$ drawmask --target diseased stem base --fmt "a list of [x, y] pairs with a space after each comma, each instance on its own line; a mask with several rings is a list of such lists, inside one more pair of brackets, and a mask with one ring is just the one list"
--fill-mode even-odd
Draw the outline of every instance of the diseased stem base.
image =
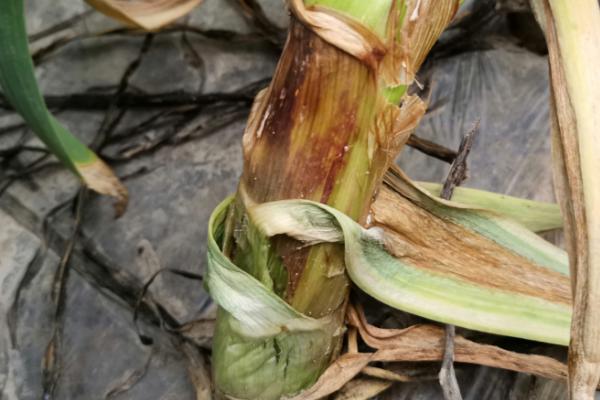
[[[358, 60], [323, 41], [303, 25], [292, 19], [289, 37], [271, 86], [257, 97], [244, 139], [245, 165], [240, 187], [247, 194], [249, 201], [258, 203], [283, 199], [302, 198], [328, 203], [358, 220], [363, 218], [370, 204], [373, 191], [386, 169], [387, 154], [383, 157], [372, 137], [374, 123], [382, 106], [378, 84], [373, 72]], [[230, 215], [229, 234], [224, 249], [234, 262], [286, 299], [299, 311], [316, 318], [329, 316], [335, 320], [335, 331], [306, 334], [296, 332], [292, 334], [284, 333], [268, 339], [247, 339], [235, 334], [225, 311], [219, 311], [213, 354], [215, 382], [218, 390], [236, 398], [279, 399], [281, 395], [289, 395], [311, 385], [337, 355], [341, 345], [342, 329], [349, 285], [345, 272], [342, 246], [325, 244], [308, 248], [291, 239], [281, 237], [268, 240], [257, 231], [248, 219], [242, 199], [239, 194], [233, 211]], [[243, 370], [242, 366], [251, 366], [252, 370]]]

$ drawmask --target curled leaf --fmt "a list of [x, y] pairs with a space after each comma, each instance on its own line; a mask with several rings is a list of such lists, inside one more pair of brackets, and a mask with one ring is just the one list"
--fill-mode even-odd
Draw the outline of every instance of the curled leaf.
[[397, 197], [396, 207], [384, 208], [375, 203], [372, 209], [373, 219], [382, 226], [366, 230], [341, 212], [319, 203], [295, 200], [272, 202], [249, 207], [249, 213], [254, 223], [268, 235], [286, 234], [301, 240], [337, 242], [339, 234], [343, 236], [347, 272], [354, 283], [369, 295], [395, 308], [438, 321], [487, 332], [565, 345], [569, 342], [570, 306], [567, 259], [563, 252], [519, 225], [485, 212], [456, 208], [427, 196], [405, 179], [398, 179], [398, 193], [382, 190], [379, 196], [391, 197], [387, 205], [394, 203], [393, 197]]
[[334, 400], [368, 400], [381, 393], [390, 387], [393, 383], [388, 381], [379, 379], [367, 379], [359, 378], [349, 382], [335, 395]]
[[128, 25], [133, 26], [149, 31], [157, 30], [164, 26], [185, 15], [202, 2], [204, 0], [85, 0], [91, 5], [99, 11], [108, 16]]
[[318, 381], [311, 387], [289, 400], [317, 400], [337, 391], [340, 389], [363, 369], [371, 360], [374, 354], [370, 353], [346, 353], [338, 358], [320, 377]]
[[[205, 277], [205, 283], [216, 303], [220, 306], [213, 343], [213, 354], [220, 354], [213, 358], [213, 374], [215, 386], [230, 397], [241, 398], [280, 399], [282, 393], [297, 393], [314, 383], [322, 370], [330, 363], [334, 348], [327, 344], [342, 334], [343, 310], [321, 319], [312, 318], [295, 310], [263, 283], [233, 264], [223, 253], [220, 246], [225, 230], [225, 222], [232, 199], [228, 198], [216, 208], [209, 222], [208, 253], [208, 267]], [[262, 365], [257, 370], [256, 365]]]
[[[444, 331], [442, 327], [431, 325], [416, 325], [403, 329], [382, 329], [369, 324], [366, 320], [361, 309], [350, 307], [348, 311], [348, 318], [349, 324], [357, 328], [363, 340], [371, 347], [377, 350], [370, 361], [400, 362], [431, 361], [438, 361], [442, 359], [444, 346]], [[532, 354], [522, 354], [506, 350], [496, 346], [476, 343], [457, 334], [455, 344], [455, 356], [457, 362], [471, 363], [527, 373], [552, 379], [566, 380], [566, 365], [550, 357]]]
[[375, 33], [357, 21], [333, 10], [319, 7], [306, 7], [303, 0], [290, 0], [290, 7], [296, 17], [324, 40], [362, 61], [375, 70], [379, 62], [383, 57], [386, 51], [385, 45]]
[[214, 211], [209, 221], [208, 254], [208, 268], [205, 279], [207, 287], [215, 301], [233, 317], [231, 324], [237, 332], [245, 336], [254, 338], [271, 337], [284, 332], [326, 330], [330, 322], [330, 319], [316, 319], [308, 317], [297, 311], [267, 288], [258, 280], [232, 263], [223, 253], [217, 243], [217, 238], [222, 234], [223, 224], [229, 207], [234, 198], [230, 197], [221, 203]]

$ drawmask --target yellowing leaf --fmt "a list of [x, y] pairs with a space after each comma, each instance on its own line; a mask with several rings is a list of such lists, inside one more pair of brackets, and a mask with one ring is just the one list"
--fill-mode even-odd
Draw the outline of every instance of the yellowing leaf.
[[[454, 191], [451, 203], [459, 205], [460, 204], [469, 207], [485, 209], [496, 212], [506, 217], [510, 218], [535, 232], [542, 232], [554, 229], [562, 228], [563, 224], [562, 217], [558, 204], [536, 201], [475, 189], [463, 187], [457, 187]], [[418, 182], [417, 185], [423, 188], [432, 195], [438, 197], [443, 185], [437, 183], [423, 182]]]

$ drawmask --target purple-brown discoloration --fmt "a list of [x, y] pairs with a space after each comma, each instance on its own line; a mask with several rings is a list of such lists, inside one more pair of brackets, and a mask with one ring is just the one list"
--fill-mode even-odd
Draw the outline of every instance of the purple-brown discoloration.
[[[362, 218], [355, 211], [336, 204], [332, 196], [351, 157], [356, 156], [352, 151], [357, 140], [370, 134], [376, 111], [372, 101], [364, 101], [378, 97], [378, 88], [375, 73], [359, 60], [325, 42], [299, 22], [292, 19], [289, 37], [273, 81], [264, 100], [263, 115], [258, 115], [257, 132], [245, 132], [255, 135], [250, 148], [245, 149], [245, 166], [242, 182], [252, 200], [258, 202], [297, 198], [301, 198], [328, 203], [357, 219]], [[319, 245], [309, 249], [298, 249], [298, 243], [285, 238], [274, 239], [275, 249], [282, 258], [288, 273], [287, 299], [292, 298], [303, 273], [310, 252], [318, 251]], [[350, 184], [348, 196], [354, 204], [366, 204], [358, 210], [367, 210], [372, 194], [367, 192], [370, 184]], [[343, 263], [343, 257], [336, 251], [329, 249], [323, 256], [323, 263]], [[338, 290], [345, 292], [346, 278], [342, 275], [333, 279], [340, 282]], [[331, 296], [342, 299], [343, 292]], [[326, 269], [326, 265], [318, 267]]]

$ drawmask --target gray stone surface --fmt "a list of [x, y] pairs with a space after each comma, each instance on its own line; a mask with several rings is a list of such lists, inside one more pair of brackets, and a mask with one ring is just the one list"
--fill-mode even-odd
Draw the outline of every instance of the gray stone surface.
[[[153, 346], [142, 345], [132, 323], [132, 304], [143, 283], [161, 268], [175, 268], [201, 274], [205, 264], [206, 222], [213, 206], [234, 190], [241, 170], [241, 138], [247, 107], [234, 112], [229, 108], [208, 107], [194, 122], [190, 137], [181, 145], [169, 145], [115, 166], [117, 173], [123, 176], [132, 196], [126, 216], [115, 221], [109, 200], [91, 195], [86, 205], [81, 232], [86, 244], [76, 248], [68, 283], [61, 351], [62, 369], [53, 399], [104, 399], [116, 388], [131, 387], [110, 399], [204, 399], [211, 386], [195, 387], [207, 372], [201, 351], [192, 362], [188, 351], [183, 354], [178, 341], [142, 317], [139, 324], [143, 333], [152, 337]], [[53, 306], [49, 296], [58, 261], [73, 227], [71, 206], [55, 212], [56, 207], [72, 199], [79, 187], [76, 179], [65, 169], [52, 167], [12, 184], [0, 199], [0, 249], [2, 253], [0, 268], [1, 301], [0, 306], [0, 399], [38, 399], [42, 397], [42, 358], [52, 334]], [[211, 39], [189, 32], [185, 43], [182, 33], [158, 34], [130, 81], [131, 88], [151, 93], [183, 91], [190, 93], [231, 91], [271, 76], [277, 57], [272, 45], [251, 37], [240, 43]], [[35, 69], [44, 94], [61, 95], [84, 92], [94, 87], [115, 88], [128, 65], [137, 57], [143, 37], [119, 36], [75, 40], [51, 54]], [[180, 323], [214, 314], [201, 283], [165, 273], [157, 278], [148, 295]], [[233, 3], [222, 6], [223, 2], [209, 0], [186, 21], [199, 30], [224, 29], [252, 35], [253, 30]], [[39, 32], [59, 22], [89, 9], [83, 2], [72, 8], [70, 0], [53, 3], [28, 2], [29, 32]], [[69, 129], [86, 142], [91, 142], [101, 127], [104, 111], [63, 111], [57, 116]], [[56, 39], [95, 32], [115, 25], [103, 16], [92, 14], [83, 23], [31, 44], [34, 52]], [[137, 143], [120, 142], [105, 149], [110, 154], [119, 155], [122, 150], [140, 145], [164, 134], [169, 125], [142, 134]], [[117, 135], [156, 112], [130, 111], [116, 130]], [[28, 144], [40, 145], [25, 129], [0, 137], [0, 149], [13, 145], [24, 135]], [[142, 259], [137, 251], [141, 245], [157, 255], [152, 262]], [[0, 115], [2, 128], [19, 121], [7, 113]], [[18, 157], [23, 164], [33, 161], [37, 155], [25, 153]], [[43, 230], [43, 221], [52, 213], [48, 229]], [[100, 259], [88, 255], [89, 248], [101, 255]], [[42, 241], [46, 241], [50, 248], [41, 253]], [[188, 375], [188, 367], [195, 365], [194, 375]], [[132, 375], [138, 377], [123, 385]]]
[[13, 399], [18, 399], [19, 379], [25, 370], [23, 357], [15, 348], [15, 336], [11, 329], [14, 322], [11, 318], [20, 283], [24, 279], [28, 268], [35, 259], [40, 247], [40, 241], [30, 232], [20, 225], [5, 212], [0, 211], [0, 225], [2, 229], [0, 233], [0, 359], [0, 392], [2, 398]]
[[[68, 284], [62, 347], [63, 367], [54, 398], [74, 400], [103, 399], [116, 388], [131, 387], [111, 399], [203, 399], [210, 388], [203, 379], [203, 353], [199, 350], [193, 363], [174, 336], [162, 330], [144, 313], [140, 319], [141, 330], [155, 340], [152, 346], [142, 345], [132, 325], [133, 304], [142, 284], [161, 268], [173, 268], [201, 274], [205, 266], [206, 222], [211, 211], [218, 202], [234, 190], [242, 167], [241, 136], [248, 107], [238, 110], [214, 105], [197, 109], [190, 138], [180, 143], [170, 142], [114, 166], [132, 194], [128, 211], [120, 220], [114, 220], [109, 199], [91, 195], [87, 200]], [[481, 119], [481, 133], [470, 160], [471, 176], [467, 185], [538, 199], [552, 200], [548, 137], [547, 74], [545, 58], [506, 45], [500, 49], [467, 53], [436, 64], [432, 104], [445, 101], [445, 106], [427, 116], [417, 134], [452, 147], [475, 120]], [[47, 168], [13, 184], [0, 198], [0, 398], [10, 400], [40, 399], [42, 395], [41, 361], [52, 332], [52, 303], [50, 297], [53, 277], [73, 228], [71, 206], [50, 213], [77, 193], [79, 183], [63, 168]], [[272, 75], [278, 56], [273, 46], [256, 35], [256, 29], [241, 13], [234, 0], [205, 0], [203, 6], [181, 21], [201, 30], [229, 30], [245, 37], [231, 42], [188, 32], [186, 39], [181, 32], [157, 35], [130, 82], [132, 89], [153, 93], [180, 91], [204, 93], [233, 91]], [[125, 35], [77, 40], [49, 55], [36, 69], [45, 94], [69, 94], [97, 87], [115, 87], [128, 65], [138, 54], [143, 37]], [[465, 399], [564, 399], [564, 385], [506, 371], [463, 365], [456, 367]], [[199, 282], [163, 273], [149, 289], [148, 304], [160, 305], [179, 323], [212, 316], [214, 309]], [[178, 122], [149, 128], [137, 136], [127, 132], [132, 127], [161, 110], [130, 110], [115, 131], [115, 135], [129, 135], [104, 149], [106, 155], [117, 158], [132, 148], [142, 148], [169, 133]], [[85, 3], [62, 0], [40, 2], [28, 0], [28, 28], [37, 33], [63, 20], [90, 9]], [[60, 112], [59, 119], [87, 143], [94, 139], [104, 118], [104, 111], [69, 111]], [[442, 180], [448, 167], [407, 148], [399, 161], [415, 179]], [[380, 399], [441, 399], [441, 392], [435, 382], [396, 385]], [[93, 33], [117, 25], [99, 14], [90, 14], [83, 23], [32, 44], [33, 52], [57, 38]], [[288, 15], [281, 0], [260, 0], [268, 17], [284, 28]], [[0, 149], [14, 145], [23, 133], [28, 144], [38, 143], [24, 129], [0, 136]], [[0, 128], [19, 122], [11, 113], [0, 114]], [[32, 161], [34, 154], [21, 154], [21, 163]], [[43, 222], [50, 214], [48, 229], [43, 229]], [[139, 376], [127, 385], [122, 384], [133, 376]], [[188, 375], [190, 367], [201, 375]]]

